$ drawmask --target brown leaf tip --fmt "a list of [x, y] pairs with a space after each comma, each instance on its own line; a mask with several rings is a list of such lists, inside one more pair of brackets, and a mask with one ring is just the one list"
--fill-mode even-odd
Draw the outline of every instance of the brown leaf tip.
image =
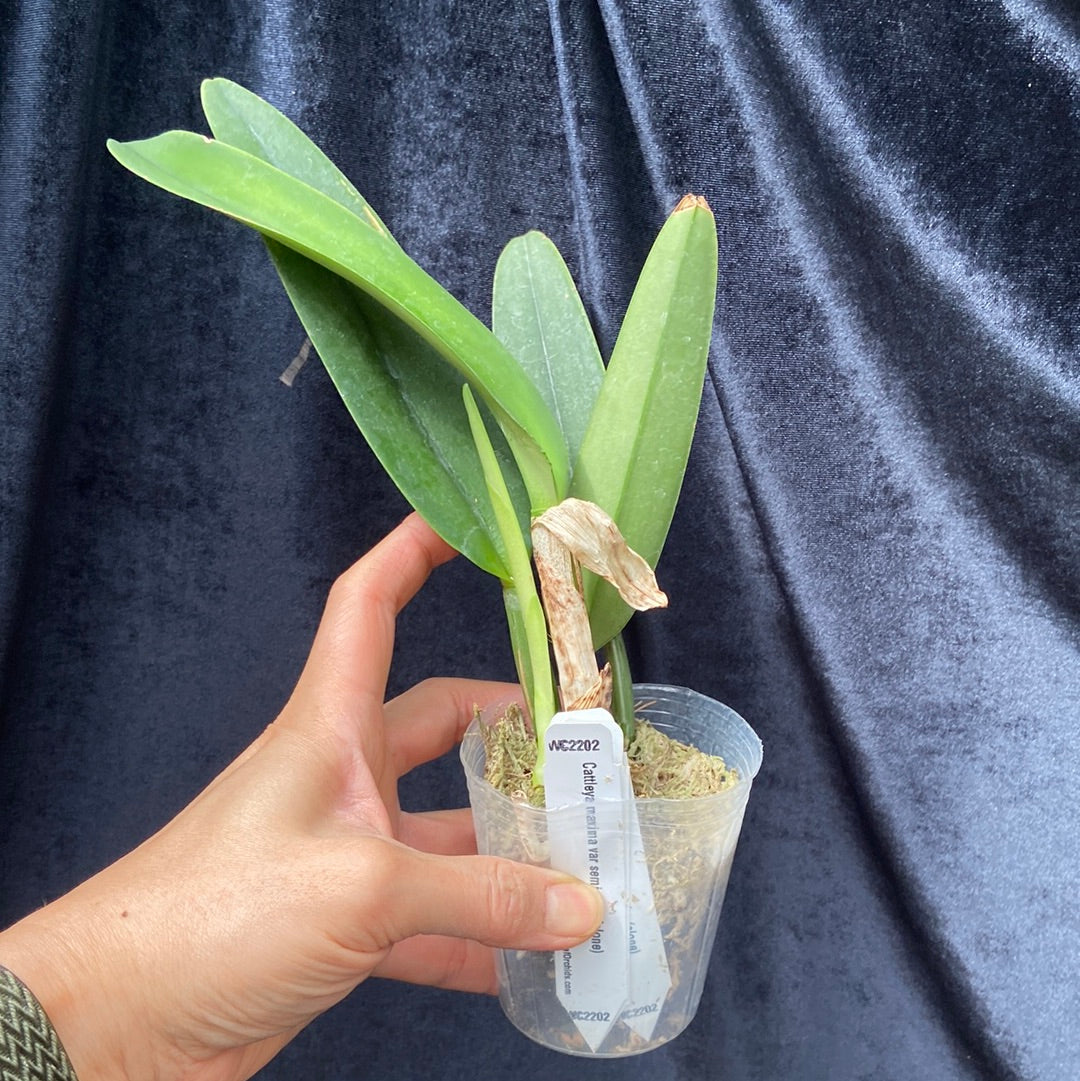
[[693, 209], [702, 209], [712, 211], [706, 200], [703, 196], [688, 194], [683, 196], [674, 209], [673, 213], [677, 213], [681, 211]]

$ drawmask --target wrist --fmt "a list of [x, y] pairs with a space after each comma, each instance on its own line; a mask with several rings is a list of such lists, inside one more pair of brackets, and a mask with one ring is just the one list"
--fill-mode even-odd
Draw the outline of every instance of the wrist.
[[134, 1077], [151, 1078], [156, 1076], [152, 1061], [137, 1062], [146, 1031], [126, 1004], [123, 983], [111, 978], [104, 945], [71, 926], [50, 906], [32, 914], [0, 934], [0, 962], [37, 998], [66, 1052], [79, 1081], [128, 1081]]

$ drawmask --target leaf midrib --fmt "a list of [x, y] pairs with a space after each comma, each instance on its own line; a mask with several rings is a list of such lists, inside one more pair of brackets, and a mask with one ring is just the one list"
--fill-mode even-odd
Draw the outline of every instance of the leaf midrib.
[[553, 412], [561, 430], [565, 433], [565, 426], [554, 373], [551, 363], [546, 330], [537, 296], [531, 253], [532, 242], [528, 238], [523, 246], [524, 250], [531, 302], [535, 318], [534, 321], [539, 335], [547, 381], [550, 392], [550, 400]]

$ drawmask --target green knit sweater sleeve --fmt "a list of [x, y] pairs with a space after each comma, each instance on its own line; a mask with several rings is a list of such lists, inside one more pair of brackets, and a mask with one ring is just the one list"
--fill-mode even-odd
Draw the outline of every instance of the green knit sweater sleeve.
[[0, 965], [0, 1081], [76, 1081], [76, 1076], [65, 1051], [43, 1008], [32, 993], [8, 970]]

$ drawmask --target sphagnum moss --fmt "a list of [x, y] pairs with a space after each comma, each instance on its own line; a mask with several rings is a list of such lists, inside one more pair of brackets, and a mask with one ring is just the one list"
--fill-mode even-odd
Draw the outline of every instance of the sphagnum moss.
[[[735, 786], [739, 779], [738, 771], [726, 765], [723, 759], [676, 740], [639, 717], [634, 739], [627, 750], [632, 784], [636, 798], [665, 798], [682, 799], [713, 795]], [[537, 752], [535, 737], [520, 706], [512, 705], [492, 723], [480, 726], [486, 755], [485, 778], [496, 789], [511, 798], [538, 807], [544, 807], [544, 789], [532, 781]]]

